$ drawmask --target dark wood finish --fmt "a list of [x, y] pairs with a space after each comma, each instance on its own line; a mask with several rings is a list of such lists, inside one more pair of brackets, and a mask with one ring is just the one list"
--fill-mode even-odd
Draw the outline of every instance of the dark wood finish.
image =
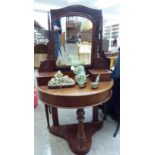
[[37, 80], [37, 82], [39, 86], [43, 85], [47, 85], [48, 83], [49, 80], [50, 82], [51, 77], [38, 77]]
[[[41, 62], [40, 66], [38, 70], [38, 72], [52, 72], [53, 70], [53, 60], [49, 58], [50, 59], [44, 60], [46, 61]], [[48, 55], [48, 57], [49, 57], [49, 56]]]
[[99, 35], [100, 31], [99, 31], [101, 24], [100, 25], [101, 21], [102, 11], [100, 10], [90, 8], [80, 5], [73, 5], [71, 6], [66, 7], [59, 9], [54, 9], [50, 10], [51, 16], [51, 29], [52, 27], [51, 34], [51, 39], [50, 46], [51, 44], [51, 49], [49, 52], [49, 57], [51, 57], [54, 61], [54, 69], [67, 68], [71, 69], [69, 68], [71, 67], [63, 66], [56, 66], [55, 53], [56, 52], [51, 52], [51, 51], [55, 51], [54, 42], [54, 26], [55, 20], [61, 17], [75, 16], [79, 16], [87, 18], [91, 21], [93, 25], [92, 32], [92, 38], [91, 61], [91, 65], [86, 65], [86, 67], [92, 67], [93, 65], [93, 59], [95, 56], [99, 47]]
[[36, 45], [35, 45], [34, 49], [34, 53], [37, 54], [44, 53], [42, 54], [47, 54], [48, 52], [48, 46], [44, 44], [38, 44]]
[[94, 106], [93, 109], [93, 121], [96, 122], [98, 121], [98, 106]]
[[[54, 72], [38, 72], [36, 76], [37, 80], [37, 85], [40, 86], [44, 86], [48, 84], [49, 80], [53, 77], [55, 76], [53, 75], [57, 72], [56, 71]], [[74, 78], [75, 75], [74, 74], [72, 71], [69, 71], [65, 72], [67, 71], [63, 71], [61, 72], [65, 75], [68, 75], [69, 77]]]
[[101, 129], [103, 122], [101, 121], [97, 121], [99, 122], [94, 122], [86, 123], [84, 124], [84, 128], [86, 132], [85, 133], [85, 140], [84, 147], [81, 149], [79, 146], [79, 142], [77, 138], [77, 134], [78, 124], [69, 125], [55, 126], [50, 127], [49, 131], [53, 134], [57, 136], [59, 136], [66, 139], [69, 145], [71, 150], [75, 153], [79, 155], [83, 155], [87, 153], [90, 149], [92, 141], [92, 135], [97, 131], [100, 129]]
[[49, 106], [45, 104], [45, 111], [47, 122], [47, 127], [49, 128], [50, 127], [49, 116], [48, 110]]
[[59, 125], [58, 116], [58, 112], [56, 107], [52, 107], [52, 114], [53, 126], [58, 126]]
[[[113, 85], [113, 81], [112, 80], [107, 82], [99, 82], [99, 86], [98, 89], [92, 89], [91, 86], [91, 82], [88, 78], [87, 82], [86, 87], [80, 90], [78, 85], [77, 85], [73, 88], [50, 89], [49, 90], [47, 85], [42, 86], [38, 86], [38, 94], [40, 99], [47, 105], [52, 107], [52, 112], [53, 126], [49, 127], [49, 130], [51, 133], [64, 138], [67, 140], [72, 151], [78, 154], [82, 155], [88, 152], [91, 146], [91, 139], [93, 134], [102, 127], [102, 122], [98, 120], [98, 105], [105, 102], [110, 98], [112, 93], [111, 89]], [[78, 109], [77, 112], [77, 116], [78, 124], [64, 125], [59, 125], [58, 118], [57, 107], [66, 108], [74, 108]], [[93, 116], [92, 121], [88, 123], [84, 123], [84, 113], [85, 115], [84, 108], [87, 107], [92, 107], [93, 105]], [[43, 73], [39, 75], [43, 78], [44, 76], [49, 77], [53, 74], [49, 73]]]
[[[37, 73], [36, 74], [37, 79], [40, 78], [53, 77], [55, 76], [53, 75], [57, 72], [40, 72], [42, 73], [39, 72]], [[39, 83], [38, 85], [40, 86]]]
[[[105, 57], [104, 53], [102, 50], [102, 26], [103, 28], [102, 21], [102, 10], [94, 9], [90, 8], [80, 5], [74, 5], [66, 7], [60, 9], [50, 10], [51, 18], [50, 16], [49, 21], [51, 20], [52, 22], [50, 26], [49, 24], [50, 31], [49, 29], [50, 35], [50, 42], [48, 45], [48, 60], [45, 61], [40, 65], [39, 72], [49, 72], [51, 71], [60, 69], [60, 67], [58, 68], [56, 68], [56, 64], [54, 56], [54, 37], [53, 22], [58, 18], [66, 16], [79, 16], [87, 18], [93, 23], [92, 34], [92, 50], [91, 61], [91, 65], [87, 65], [86, 68], [96, 68], [96, 69], [100, 68], [109, 69], [110, 67], [110, 61], [109, 59]], [[67, 68], [69, 71], [70, 67], [62, 67], [61, 69]], [[99, 58], [98, 56], [99, 54]]]
[[39, 86], [38, 89], [38, 95], [41, 100], [48, 104], [52, 106], [66, 108], [83, 108], [91, 106], [94, 106], [104, 102], [105, 101], [110, 98], [112, 93], [111, 89], [113, 85], [113, 81], [103, 82], [99, 82], [99, 86], [98, 89], [92, 89], [91, 86], [91, 82], [88, 78], [87, 82], [86, 87], [80, 90], [78, 85], [74, 85], [76, 86], [72, 88], [51, 89], [48, 89], [48, 86]]
[[[49, 131], [53, 134], [64, 138], [67, 140], [72, 151], [78, 154], [82, 155], [88, 152], [91, 146], [91, 139], [93, 134], [102, 127], [102, 122], [98, 120], [98, 105], [105, 102], [111, 98], [112, 92], [113, 80], [99, 82], [99, 86], [96, 90], [91, 88], [91, 80], [88, 79], [85, 88], [80, 89], [78, 85], [72, 88], [48, 89], [47, 83], [55, 73], [54, 70], [56, 71], [58, 68], [55, 67], [54, 52], [54, 43], [53, 24], [54, 20], [63, 16], [71, 15], [74, 16], [80, 16], [85, 17], [91, 20], [93, 24], [92, 33], [92, 64], [86, 67], [86, 72], [88, 72], [88, 69], [110, 69], [110, 63], [109, 59], [104, 56], [104, 52], [102, 55], [102, 11], [100, 10], [93, 9], [79, 5], [74, 5], [60, 9], [52, 10], [50, 11], [51, 15], [52, 22], [49, 26], [51, 32], [50, 35], [50, 42], [48, 48], [48, 59], [41, 63], [40, 67], [38, 71], [37, 79], [38, 89], [38, 95], [41, 100], [47, 105], [52, 107], [52, 112], [53, 126], [49, 127]], [[73, 109], [74, 108], [78, 109], [77, 114], [78, 124], [64, 125], [59, 125], [58, 118], [58, 114], [57, 109], [58, 107], [63, 108], [69, 108]], [[88, 123], [84, 123], [84, 108], [93, 106], [93, 116], [92, 121]], [[74, 77], [73, 72], [69, 72], [70, 68], [64, 68], [60, 70], [70, 77]], [[97, 74], [92, 74], [93, 76]]]
[[94, 64], [93, 68], [96, 69], [110, 69], [110, 59], [105, 57], [105, 56], [101, 57], [94, 57]]
[[104, 69], [90, 69], [88, 71], [89, 75], [89, 79], [90, 77], [91, 81], [95, 81], [97, 76], [100, 74], [100, 81], [111, 81], [112, 77], [112, 71]]
[[85, 144], [85, 134], [83, 120], [84, 122], [84, 115], [85, 113], [83, 109], [78, 109], [77, 112], [77, 119], [79, 123], [78, 126], [77, 137], [78, 145], [79, 149], [83, 149]]

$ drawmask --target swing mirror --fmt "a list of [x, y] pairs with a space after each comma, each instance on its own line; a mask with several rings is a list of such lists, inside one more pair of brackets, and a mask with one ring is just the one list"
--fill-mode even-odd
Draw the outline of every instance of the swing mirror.
[[55, 20], [54, 25], [54, 51], [55, 53], [54, 54], [56, 62], [56, 66], [60, 67], [63, 66], [70, 66], [71, 64], [70, 57], [79, 59], [80, 62], [85, 65], [91, 65], [91, 61], [92, 41], [92, 22], [88, 19], [84, 17], [76, 16], [65, 16], [67, 17], [62, 17]]
[[50, 16], [51, 22], [50, 26], [51, 32], [50, 41], [49, 54], [49, 58], [52, 59], [54, 68], [56, 70], [64, 68], [65, 69], [70, 68], [71, 64], [70, 61], [70, 57], [74, 58], [74, 57], [79, 59], [82, 64], [87, 68], [89, 68], [93, 67], [94, 63], [94, 59], [96, 56], [100, 46], [99, 46], [101, 38], [100, 32], [101, 33], [100, 27], [101, 29], [102, 25], [102, 14], [101, 10], [98, 10], [79, 5], [74, 5], [66, 7], [60, 9], [56, 9], [50, 10]]

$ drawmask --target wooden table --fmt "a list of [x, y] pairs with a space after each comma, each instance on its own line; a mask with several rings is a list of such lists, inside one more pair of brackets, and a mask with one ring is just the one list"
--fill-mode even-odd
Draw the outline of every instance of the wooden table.
[[[51, 127], [48, 121], [48, 128], [51, 133], [58, 136], [65, 138], [68, 142], [71, 149], [74, 153], [82, 155], [86, 153], [90, 150], [91, 144], [91, 139], [93, 134], [102, 127], [103, 122], [98, 120], [98, 105], [105, 102], [110, 98], [112, 94], [112, 90], [111, 89], [113, 85], [113, 81], [104, 82], [100, 82], [99, 84], [99, 88], [97, 89], [92, 89], [91, 87], [90, 80], [88, 80], [85, 88], [80, 89], [78, 85], [72, 88], [50, 89], [49, 90], [47, 86], [38, 86], [38, 95], [41, 100], [45, 103], [46, 115], [48, 119], [47, 106], [51, 106], [52, 111], [53, 125]], [[72, 108], [70, 109], [76, 108], [77, 110], [77, 116], [78, 124], [62, 125], [59, 124], [58, 117], [57, 108]], [[84, 123], [84, 117], [85, 113], [84, 108], [86, 108], [87, 107], [93, 107], [93, 114], [92, 121], [87, 123]]]

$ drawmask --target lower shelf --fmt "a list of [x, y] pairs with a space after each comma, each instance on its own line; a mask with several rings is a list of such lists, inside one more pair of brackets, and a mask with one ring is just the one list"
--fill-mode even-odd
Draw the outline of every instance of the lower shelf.
[[96, 122], [84, 123], [85, 136], [85, 140], [84, 147], [82, 148], [80, 148], [80, 145], [78, 141], [77, 136], [78, 124], [67, 125], [57, 126], [53, 126], [49, 128], [49, 131], [53, 134], [57, 136], [59, 136], [67, 140], [72, 151], [77, 154], [82, 155], [83, 155], [89, 151], [91, 146], [91, 139], [93, 134], [102, 127], [103, 123], [102, 121], [100, 121]]

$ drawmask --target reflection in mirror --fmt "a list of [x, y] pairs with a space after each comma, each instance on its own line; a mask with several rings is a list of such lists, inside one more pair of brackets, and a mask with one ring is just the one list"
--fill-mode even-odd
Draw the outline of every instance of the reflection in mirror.
[[55, 20], [54, 25], [54, 40], [55, 54], [56, 66], [60, 67], [61, 66], [68, 66], [72, 65], [70, 63], [69, 57], [72, 56], [78, 57], [82, 64], [83, 63], [85, 65], [89, 65], [91, 64], [91, 60], [92, 40], [92, 22], [88, 19], [83, 17], [75, 16], [68, 16], [66, 17], [62, 17], [59, 19]]

